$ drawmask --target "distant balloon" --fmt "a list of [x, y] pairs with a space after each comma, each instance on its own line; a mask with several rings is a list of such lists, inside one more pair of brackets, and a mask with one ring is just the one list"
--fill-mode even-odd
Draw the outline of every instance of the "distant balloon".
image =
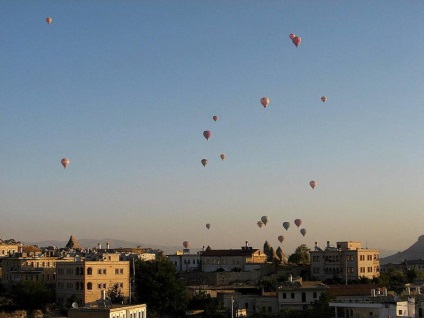
[[48, 17], [44, 20], [48, 23], [46, 24], [51, 24], [53, 20], [51, 17]]
[[293, 38], [297, 37], [296, 36], [295, 34], [291, 34], [290, 33], [289, 38], [293, 40]]
[[61, 160], [61, 164], [62, 164], [64, 168], [67, 168], [68, 164], [69, 166], [70, 160], [68, 158], [64, 158]]
[[208, 160], [206, 159], [202, 159], [201, 162], [204, 167], [206, 167], [207, 163], [208, 165]]
[[302, 228], [300, 231], [300, 233], [304, 236], [305, 236], [307, 232], [306, 229]]
[[280, 235], [279, 237], [278, 235], [278, 239], [280, 242], [281, 244], [284, 240], [284, 236]]
[[213, 115], [213, 120], [216, 121], [220, 118], [219, 117], [215, 115], [214, 117]]
[[300, 45], [302, 40], [301, 37], [297, 36], [295, 36], [292, 40], [293, 44], [297, 47]]
[[257, 224], [259, 228], [263, 228], [261, 227], [265, 224], [261, 221], [258, 221]]
[[287, 230], [288, 230], [290, 226], [290, 222], [283, 222], [283, 227]]
[[185, 241], [184, 240], [183, 245], [186, 250], [190, 245], [191, 244], [187, 241]]
[[261, 104], [262, 104], [264, 108], [266, 108], [270, 102], [269, 98], [265, 97], [264, 97], [262, 98], [261, 99]]
[[311, 182], [310, 180], [310, 185], [312, 189], [316, 189], [315, 188], [317, 185], [317, 181], [313, 180]]
[[268, 216], [263, 216], [262, 215], [261, 220], [266, 227], [267, 222], [268, 224], [269, 218]]
[[207, 130], [203, 132], [203, 136], [208, 140], [212, 135], [212, 132], [208, 130]]
[[221, 154], [220, 157], [222, 160], [225, 160], [226, 157], [225, 154]]
[[300, 227], [301, 223], [302, 225], [302, 220], [300, 219], [296, 219], [294, 222], [297, 227]]
[[322, 96], [321, 98], [322, 102], [326, 103], [325, 102], [327, 101], [327, 97], [326, 96]]
[[211, 226], [212, 225], [208, 223], [207, 225], [206, 223], [206, 228], [209, 230]]

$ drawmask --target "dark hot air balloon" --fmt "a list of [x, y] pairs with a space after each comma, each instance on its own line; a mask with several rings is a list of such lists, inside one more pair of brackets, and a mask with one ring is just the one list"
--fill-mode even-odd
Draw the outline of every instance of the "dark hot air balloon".
[[264, 97], [262, 98], [261, 99], [261, 104], [262, 104], [264, 108], [266, 108], [270, 102], [269, 98], [265, 97]]
[[304, 236], [305, 236], [307, 232], [306, 229], [302, 228], [300, 231], [300, 233]]
[[207, 229], [209, 230], [211, 226], [211, 224], [207, 223], [206, 226]]
[[311, 182], [310, 180], [310, 185], [312, 189], [316, 189], [315, 188], [317, 185], [317, 181], [313, 180]]
[[215, 115], [214, 117], [213, 115], [213, 120], [216, 121], [220, 118], [219, 117]]
[[183, 244], [184, 248], [187, 249], [189, 248], [190, 244], [188, 241], [184, 241]]
[[261, 221], [258, 221], [257, 224], [259, 228], [263, 228], [261, 227], [265, 224]]
[[300, 219], [296, 219], [294, 222], [297, 227], [300, 227], [301, 223], [302, 225], [302, 220]]
[[222, 160], [225, 160], [226, 156], [225, 154], [221, 154], [220, 157]]
[[47, 24], [51, 24], [53, 20], [51, 17], [47, 17], [45, 20]]
[[295, 34], [291, 34], [290, 33], [289, 38], [293, 40], [294, 36], [295, 37], [297, 36]]
[[201, 162], [204, 167], [206, 167], [206, 166], [208, 162], [208, 160], [206, 159], [202, 159]]
[[268, 224], [269, 218], [268, 216], [263, 216], [262, 215], [261, 220], [266, 227], [267, 222]]
[[281, 244], [284, 240], [284, 236], [283, 235], [279, 235], [281, 236], [278, 236], [278, 240], [280, 241]]
[[68, 164], [69, 166], [70, 160], [68, 158], [65, 158], [61, 159], [61, 163], [65, 169], [66, 167], [67, 169]]
[[283, 222], [283, 227], [287, 230], [288, 230], [290, 226], [290, 222]]
[[300, 45], [302, 40], [301, 37], [297, 36], [295, 36], [292, 40], [293, 44], [297, 47]]
[[207, 130], [203, 132], [203, 136], [208, 140], [212, 135], [212, 132], [208, 130]]
[[326, 96], [322, 96], [321, 98], [322, 102], [326, 103], [325, 102], [327, 101], [327, 97]]

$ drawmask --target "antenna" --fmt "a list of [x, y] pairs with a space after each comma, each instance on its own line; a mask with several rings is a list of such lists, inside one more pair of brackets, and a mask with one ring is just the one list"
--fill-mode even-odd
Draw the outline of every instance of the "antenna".
[[71, 308], [78, 308], [78, 303], [77, 302], [73, 302], [71, 306], [73, 307]]

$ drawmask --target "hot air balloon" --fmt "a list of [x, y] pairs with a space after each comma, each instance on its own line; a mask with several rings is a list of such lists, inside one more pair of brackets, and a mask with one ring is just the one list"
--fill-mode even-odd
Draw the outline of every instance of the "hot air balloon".
[[305, 228], [302, 228], [300, 231], [300, 233], [304, 236], [305, 236], [307, 232]]
[[262, 215], [261, 220], [266, 227], [267, 222], [268, 224], [269, 218], [268, 216], [263, 216]]
[[301, 37], [297, 36], [295, 36], [292, 40], [293, 44], [297, 47], [299, 46], [302, 40], [301, 41]]
[[290, 33], [289, 38], [292, 39], [297, 36], [295, 34], [291, 34]]
[[290, 226], [290, 222], [283, 222], [283, 227], [287, 230], [288, 230]]
[[265, 97], [264, 97], [262, 98], [261, 99], [261, 103], [265, 109], [267, 107], [270, 101], [269, 98]]
[[201, 162], [204, 167], [206, 167], [206, 166], [208, 162], [208, 160], [206, 159], [202, 159]]
[[284, 236], [280, 235], [279, 237], [278, 235], [278, 239], [280, 242], [281, 244], [284, 240]]
[[209, 230], [211, 226], [211, 224], [207, 223], [206, 226], [207, 229]]
[[296, 219], [294, 222], [297, 227], [300, 227], [301, 223], [302, 225], [302, 220], [300, 219]]
[[321, 98], [322, 102], [326, 103], [325, 102], [327, 101], [327, 97], [326, 96], [322, 96]]
[[214, 117], [213, 115], [213, 120], [216, 121], [220, 118], [219, 117], [215, 115]]
[[221, 154], [220, 157], [222, 160], [225, 160], [226, 157], [225, 154]]
[[310, 180], [310, 185], [312, 189], [316, 189], [315, 188], [317, 185], [317, 181], [312, 180], [311, 182]]
[[191, 244], [187, 241], [185, 241], [184, 240], [183, 245], [186, 250], [190, 245]]
[[64, 158], [61, 160], [61, 164], [62, 164], [64, 168], [67, 168], [68, 164], [69, 166], [70, 160], [68, 158]]
[[51, 17], [48, 17], [44, 20], [48, 23], [46, 24], [51, 24], [53, 20]]
[[211, 131], [207, 130], [203, 132], [203, 135], [207, 140], [211, 137], [212, 133]]
[[257, 224], [259, 228], [260, 226], [260, 228], [265, 224], [261, 221], [258, 221]]

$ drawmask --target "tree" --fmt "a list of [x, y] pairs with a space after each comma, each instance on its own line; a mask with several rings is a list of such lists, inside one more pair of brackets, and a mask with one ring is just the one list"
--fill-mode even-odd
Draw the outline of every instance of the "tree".
[[115, 283], [115, 284], [110, 286], [107, 292], [107, 295], [110, 299], [112, 303], [122, 303], [124, 299], [124, 296], [121, 289], [118, 284], [119, 283]]
[[291, 254], [288, 259], [288, 262], [300, 265], [305, 265], [310, 263], [310, 257], [309, 253], [310, 249], [304, 244], [303, 244], [296, 248], [295, 253]]
[[141, 303], [146, 303], [149, 309], [149, 317], [159, 317], [163, 315], [174, 317], [183, 316], [187, 307], [188, 299], [185, 287], [182, 282], [177, 276], [175, 267], [167, 258], [161, 258], [154, 261], [137, 261], [135, 264], [136, 270], [135, 275], [137, 296]]
[[48, 286], [41, 282], [37, 281], [22, 281], [13, 286], [12, 291], [12, 295], [14, 303], [19, 307], [23, 309], [31, 311], [37, 309], [41, 309], [45, 310], [47, 304], [53, 302], [53, 292]]

